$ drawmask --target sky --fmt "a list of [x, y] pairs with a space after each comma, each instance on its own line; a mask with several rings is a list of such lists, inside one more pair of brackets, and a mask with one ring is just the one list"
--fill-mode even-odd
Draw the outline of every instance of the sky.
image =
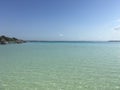
[[21, 39], [30, 40], [48, 40], [69, 41], [73, 41], [86, 40], [86, 41], [90, 40], [97, 41], [116, 40], [120, 40], [120, 0], [0, 0], [0, 35], [4, 35], [12, 37], [16, 37]]

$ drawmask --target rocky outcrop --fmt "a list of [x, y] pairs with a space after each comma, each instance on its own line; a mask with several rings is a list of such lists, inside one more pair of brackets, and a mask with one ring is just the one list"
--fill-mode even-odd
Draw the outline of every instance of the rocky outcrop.
[[0, 36], [0, 44], [4, 44], [15, 43], [20, 44], [21, 43], [25, 43], [26, 41], [15, 38], [14, 37], [12, 38], [4, 36]]

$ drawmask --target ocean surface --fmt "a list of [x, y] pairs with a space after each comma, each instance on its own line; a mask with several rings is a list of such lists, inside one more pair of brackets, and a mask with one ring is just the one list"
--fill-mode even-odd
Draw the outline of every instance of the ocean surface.
[[120, 44], [118, 41], [117, 43], [113, 42], [39, 42], [35, 43], [15, 44], [4, 45], [0, 45], [0, 90], [120, 90]]

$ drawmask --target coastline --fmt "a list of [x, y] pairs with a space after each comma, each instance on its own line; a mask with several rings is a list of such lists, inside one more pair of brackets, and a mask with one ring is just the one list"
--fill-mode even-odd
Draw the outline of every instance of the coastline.
[[12, 44], [19, 44], [27, 42], [26, 41], [19, 39], [18, 39], [14, 37], [10, 38], [12, 37], [8, 37], [3, 35], [1, 36], [0, 37], [0, 43], [1, 45]]

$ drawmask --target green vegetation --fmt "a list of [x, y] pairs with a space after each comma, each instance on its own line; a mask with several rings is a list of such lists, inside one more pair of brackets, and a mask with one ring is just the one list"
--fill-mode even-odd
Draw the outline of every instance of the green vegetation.
[[4, 36], [0, 36], [0, 44], [4, 44], [13, 43], [17, 43], [17, 44], [21, 43], [25, 43], [26, 41], [18, 39], [14, 37], [13, 38], [7, 37], [3, 35]]

